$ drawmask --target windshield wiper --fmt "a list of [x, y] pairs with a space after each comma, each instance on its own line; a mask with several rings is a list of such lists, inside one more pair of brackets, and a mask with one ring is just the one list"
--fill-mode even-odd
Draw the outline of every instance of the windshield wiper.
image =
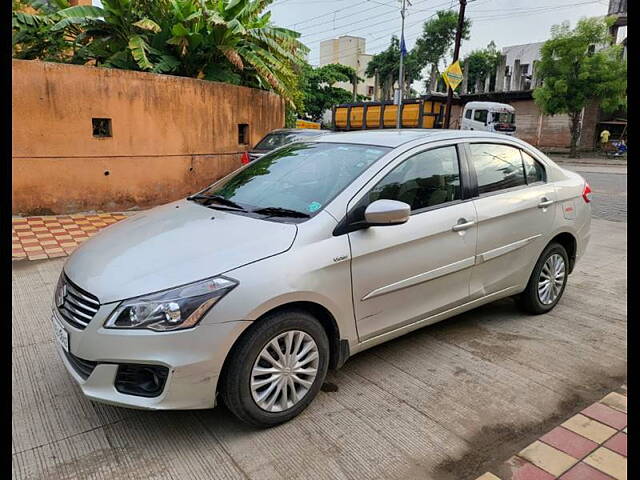
[[310, 215], [299, 211], [285, 208], [277, 207], [264, 207], [266, 208], [261, 208], [251, 211], [254, 213], [262, 214], [271, 217], [280, 217], [303, 218], [310, 218]]
[[[201, 193], [188, 197], [187, 196], [187, 200], [209, 200], [225, 206], [232, 207], [232, 209], [240, 211], [247, 211], [244, 207], [222, 196], [218, 195], [210, 195]], [[215, 208], [216, 206], [206, 205], [211, 208]]]

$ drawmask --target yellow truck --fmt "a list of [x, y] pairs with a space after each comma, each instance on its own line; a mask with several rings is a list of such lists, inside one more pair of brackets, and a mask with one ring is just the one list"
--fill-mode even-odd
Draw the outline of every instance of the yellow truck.
[[[388, 128], [396, 128], [397, 105], [390, 101], [384, 102], [361, 102], [336, 105], [332, 112], [332, 121], [334, 130], [341, 131]], [[403, 99], [401, 121], [401, 128], [442, 128], [445, 114], [446, 102], [446, 95], [431, 94], [415, 99]]]

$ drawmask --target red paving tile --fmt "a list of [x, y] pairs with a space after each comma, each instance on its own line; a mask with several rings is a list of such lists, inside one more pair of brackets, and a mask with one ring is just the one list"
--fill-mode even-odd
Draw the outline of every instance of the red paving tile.
[[[558, 477], [538, 467], [521, 456], [514, 456], [500, 466], [501, 475], [497, 477], [503, 480], [616, 480], [626, 479], [627, 436], [625, 432], [619, 431], [615, 435], [603, 437], [602, 444], [597, 443], [562, 426], [558, 426], [541, 437], [536, 443], [541, 446], [546, 445], [550, 452], [555, 452], [552, 456], [565, 454], [581, 460], [562, 474], [563, 469], [554, 468]], [[588, 418], [592, 429], [597, 426], [610, 431], [612, 427], [621, 431], [627, 424], [626, 414], [601, 403], [595, 403], [585, 409], [580, 413]], [[626, 403], [626, 387], [625, 392], [620, 398], [619, 402]], [[547, 463], [551, 466], [553, 458], [547, 458]], [[615, 478], [603, 472], [610, 472]], [[527, 455], [524, 451], [517, 455]], [[619, 394], [609, 394], [608, 397]]]
[[611, 438], [604, 443], [603, 445], [609, 449], [617, 453], [626, 457], [627, 455], [627, 436], [625, 433], [619, 432]]
[[611, 477], [588, 465], [584, 463], [580, 462], [573, 467], [559, 478], [559, 480], [612, 480], [612, 477]]
[[103, 228], [126, 218], [128, 215], [117, 213], [108, 213], [96, 215], [87, 215], [79, 214], [59, 216], [41, 217], [12, 218], [12, 259], [22, 259], [37, 260], [68, 255], [82, 242], [94, 235]]
[[511, 470], [511, 476], [504, 477], [504, 480], [555, 480], [555, 476], [518, 457], [513, 457], [506, 462]]
[[627, 415], [603, 404], [595, 403], [582, 411], [581, 413], [586, 416], [619, 430], [623, 428], [627, 425]]
[[560, 426], [558, 426], [551, 431], [540, 438], [541, 441], [553, 447], [578, 459], [582, 458], [597, 448], [599, 444]]

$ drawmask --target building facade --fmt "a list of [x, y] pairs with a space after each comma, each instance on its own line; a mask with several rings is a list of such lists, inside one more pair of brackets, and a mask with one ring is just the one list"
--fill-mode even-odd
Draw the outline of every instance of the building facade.
[[[357, 88], [357, 93], [366, 97], [373, 98], [375, 91], [375, 83], [373, 78], [366, 78], [365, 72], [372, 55], [365, 53], [366, 49], [366, 39], [359, 37], [345, 35], [334, 39], [325, 40], [320, 43], [320, 66], [331, 64], [342, 64], [353, 68], [356, 70], [358, 77], [363, 78], [364, 82], [359, 82]], [[339, 82], [335, 86], [352, 92], [352, 85], [347, 82]]]

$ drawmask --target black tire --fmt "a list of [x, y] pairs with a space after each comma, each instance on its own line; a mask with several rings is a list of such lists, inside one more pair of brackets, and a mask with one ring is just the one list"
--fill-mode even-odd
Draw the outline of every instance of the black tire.
[[[524, 312], [535, 315], [546, 313], [552, 310], [562, 297], [568, 277], [569, 267], [569, 262], [566, 250], [560, 243], [551, 243], [545, 249], [540, 256], [534, 268], [529, 280], [526, 288], [516, 299], [519, 306]], [[545, 263], [553, 254], [558, 254], [563, 258], [565, 267], [564, 279], [559, 293], [553, 302], [549, 304], [545, 304], [540, 300], [538, 292], [538, 280]]]
[[[274, 426], [286, 422], [299, 414], [308, 406], [318, 393], [325, 379], [329, 362], [329, 341], [325, 330], [316, 318], [304, 310], [291, 309], [277, 312], [255, 322], [233, 347], [226, 362], [221, 385], [221, 396], [224, 403], [235, 416], [251, 426], [265, 428]], [[316, 344], [319, 358], [316, 377], [306, 394], [294, 406], [279, 412], [270, 412], [259, 407], [253, 398], [250, 385], [253, 366], [262, 349], [275, 337], [289, 330], [298, 330], [306, 333], [312, 337]]]

